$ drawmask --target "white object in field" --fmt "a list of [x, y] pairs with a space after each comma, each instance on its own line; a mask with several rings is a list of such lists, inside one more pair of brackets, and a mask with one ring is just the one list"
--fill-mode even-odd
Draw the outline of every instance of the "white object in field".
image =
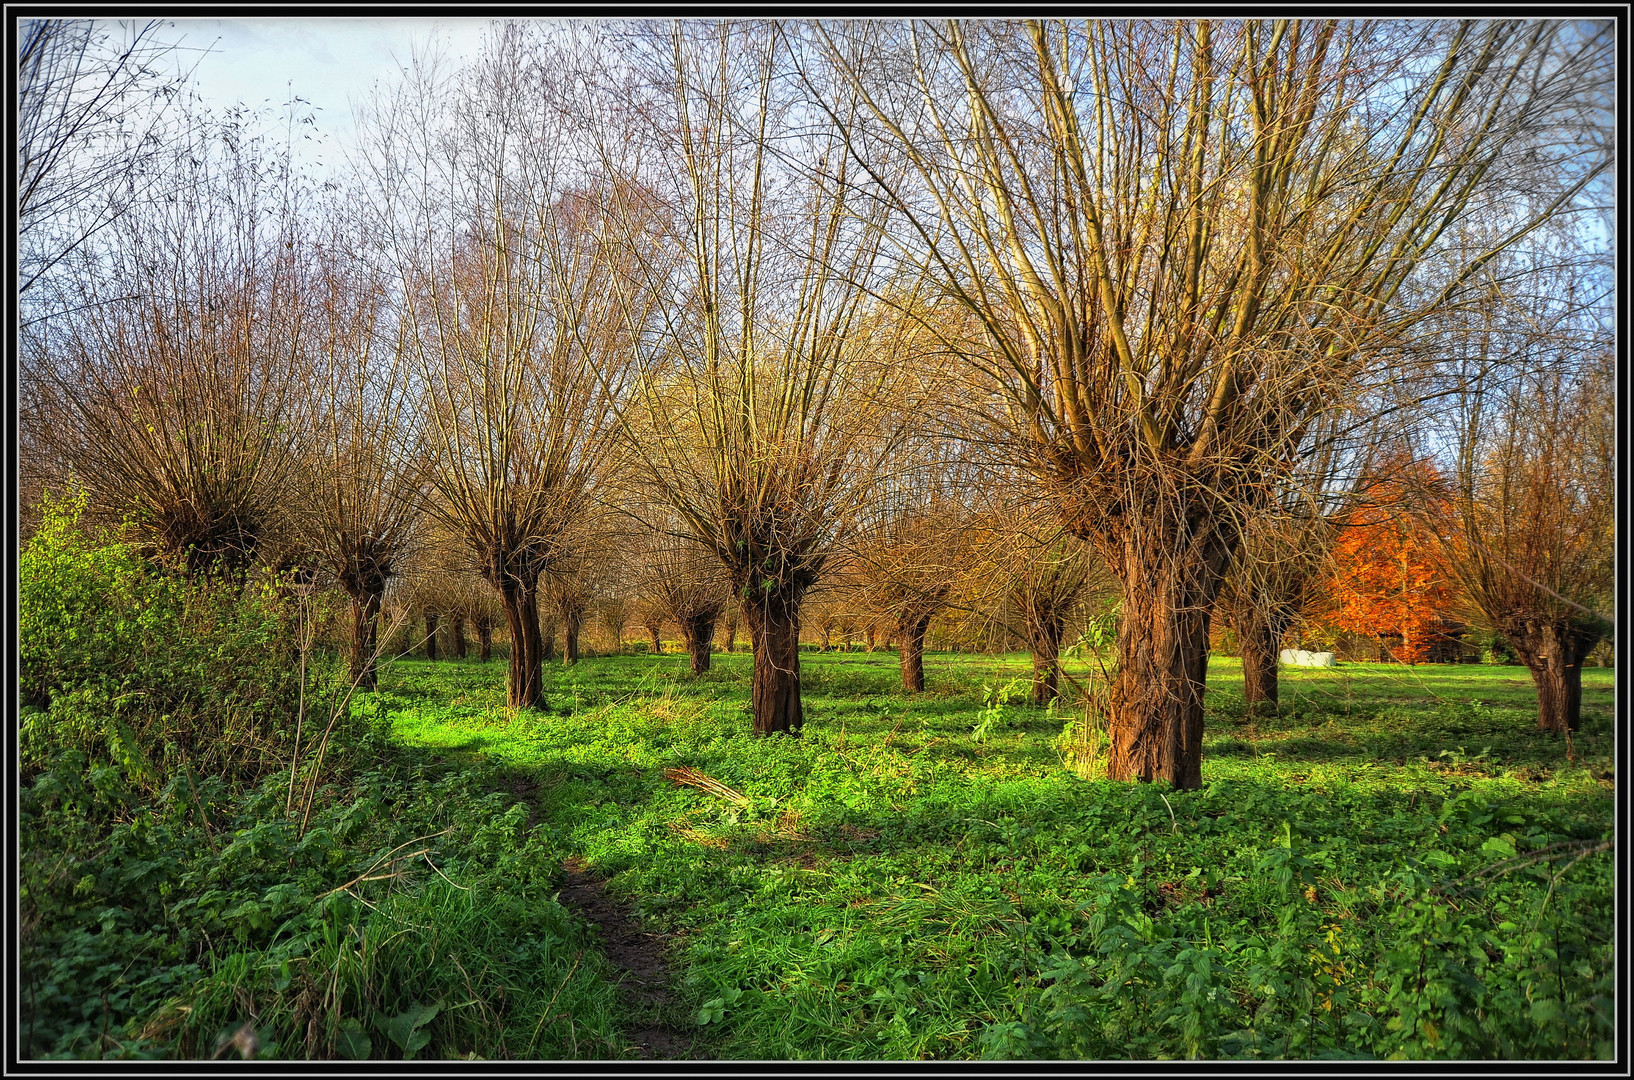
[[1331, 652], [1312, 652], [1304, 650], [1283, 649], [1280, 654], [1281, 663], [1296, 666], [1321, 667], [1330, 667], [1335, 666], [1335, 654]]

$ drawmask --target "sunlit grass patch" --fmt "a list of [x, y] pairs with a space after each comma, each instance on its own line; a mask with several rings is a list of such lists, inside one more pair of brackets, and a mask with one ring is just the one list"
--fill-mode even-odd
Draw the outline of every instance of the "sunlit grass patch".
[[[549, 675], [550, 710], [519, 717], [463, 749], [552, 777], [538, 824], [591, 863], [653, 928], [680, 934], [687, 1000], [722, 1056], [808, 1058], [1163, 1056], [1198, 1050], [1206, 1056], [1596, 1056], [1608, 1045], [1610, 860], [1589, 854], [1560, 881], [1553, 851], [1586, 852], [1611, 826], [1609, 672], [1587, 672], [1585, 722], [1568, 761], [1562, 740], [1537, 733], [1508, 669], [1351, 665], [1286, 673], [1282, 709], [1248, 717], [1233, 660], [1212, 662], [1202, 791], [1111, 783], [1074, 774], [1058, 745], [1071, 703], [1049, 711], [1011, 702], [994, 711], [991, 687], [1031, 671], [1025, 657], [927, 656], [928, 693], [903, 694], [893, 666], [865, 653], [802, 654], [808, 720], [802, 739], [749, 735], [746, 656], [721, 657], [702, 680], [666, 657], [600, 657]], [[424, 709], [398, 714], [397, 734], [406, 741], [460, 748], [460, 718]], [[1539, 852], [1520, 872], [1483, 877], [1484, 866]], [[393, 675], [407, 683], [443, 677], [421, 663]], [[1438, 943], [1419, 987], [1423, 940]], [[600, 705], [559, 708], [570, 693]], [[718, 785], [675, 783], [678, 770]], [[1557, 1004], [1532, 1009], [1527, 993]]]

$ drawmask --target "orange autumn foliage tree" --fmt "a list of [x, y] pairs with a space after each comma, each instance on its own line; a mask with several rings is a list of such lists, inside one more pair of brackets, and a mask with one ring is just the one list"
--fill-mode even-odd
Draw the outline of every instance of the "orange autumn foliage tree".
[[1334, 567], [1328, 590], [1332, 608], [1328, 621], [1338, 629], [1382, 639], [1399, 637], [1402, 643], [1391, 651], [1399, 662], [1422, 663], [1457, 596], [1441, 553], [1417, 510], [1441, 510], [1440, 478], [1429, 464], [1399, 457], [1381, 470], [1388, 478], [1374, 482], [1367, 504], [1344, 520], [1334, 551]]

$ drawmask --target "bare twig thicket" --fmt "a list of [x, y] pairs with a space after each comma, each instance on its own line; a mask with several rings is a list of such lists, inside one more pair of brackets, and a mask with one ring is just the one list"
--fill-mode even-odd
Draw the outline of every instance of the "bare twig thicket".
[[626, 426], [637, 480], [724, 564], [754, 644], [752, 707], [756, 733], [798, 733], [803, 722], [798, 645], [801, 603], [821, 576], [854, 507], [863, 503], [893, 442], [891, 398], [899, 365], [890, 345], [859, 336], [881, 237], [879, 204], [854, 199], [839, 134], [832, 126], [798, 130], [781, 94], [780, 36], [764, 24], [682, 24], [645, 33], [627, 60], [644, 77], [642, 136], [674, 172], [640, 172], [628, 147], [635, 137], [604, 124], [606, 166], [630, 176], [620, 206], [639, 271], [621, 287], [639, 336], [642, 374], [629, 399]]
[[[180, 56], [177, 45], [166, 40], [164, 24], [156, 20], [113, 23], [88, 19], [28, 19], [17, 23], [17, 149], [16, 230], [19, 298], [27, 301], [41, 282], [128, 210], [177, 191], [184, 178], [171, 169], [171, 152], [189, 136], [186, 121], [174, 108], [189, 77], [188, 65], [171, 66]], [[65, 309], [28, 304], [25, 322]]]
[[512, 706], [538, 706], [542, 701], [540, 576], [564, 555], [563, 536], [591, 503], [595, 479], [608, 460], [626, 351], [617, 341], [611, 250], [596, 198], [569, 167], [567, 141], [538, 136], [562, 126], [554, 95], [570, 65], [545, 41], [526, 41], [521, 27], [507, 23], [490, 37], [480, 60], [452, 81], [441, 79], [434, 64], [419, 64], [397, 95], [375, 102], [370, 160], [399, 273], [408, 339], [425, 393], [427, 446], [423, 476], [427, 510], [460, 534], [504, 605], [511, 643], [508, 700]]
[[[867, 123], [843, 118], [856, 178], [899, 213], [900, 258], [922, 262], [944, 298], [979, 317], [984, 339], [965, 345], [973, 366], [1004, 391], [1011, 408], [995, 417], [994, 433], [1029, 470], [1065, 525], [1095, 546], [1123, 585], [1118, 671], [1111, 697], [1109, 775], [1199, 786], [1209, 619], [1245, 522], [1277, 489], [1312, 423], [1376, 383], [1402, 377], [1416, 325], [1464, 296], [1492, 256], [1564, 212], [1610, 168], [1610, 147], [1579, 139], [1610, 82], [1610, 26], [1536, 22], [1093, 21], [817, 24], [805, 37], [825, 58], [806, 69], [813, 102], [866, 98]], [[1460, 245], [1449, 224], [1469, 214], [1501, 215], [1507, 224], [1487, 248]]]
[[62, 315], [24, 329], [24, 380], [45, 436], [106, 515], [129, 518], [155, 553], [189, 574], [240, 576], [250, 568], [294, 478], [297, 449], [306, 434], [310, 409], [307, 347], [309, 296], [299, 188], [282, 158], [268, 151], [243, 117], [231, 117], [217, 128], [200, 119], [192, 142], [163, 163], [174, 174], [178, 196], [125, 213], [102, 232], [95, 250], [84, 246], [70, 258], [70, 271], [41, 280]]
[[1472, 386], [1464, 401], [1464, 425], [1450, 499], [1440, 501], [1451, 510], [1435, 523], [1445, 558], [1482, 622], [1501, 634], [1532, 673], [1539, 697], [1538, 727], [1543, 731], [1576, 731], [1581, 708], [1581, 666], [1586, 655], [1613, 627], [1608, 614], [1615, 575], [1615, 377], [1609, 349], [1584, 362], [1573, 356], [1529, 365], [1516, 372], [1491, 372]]

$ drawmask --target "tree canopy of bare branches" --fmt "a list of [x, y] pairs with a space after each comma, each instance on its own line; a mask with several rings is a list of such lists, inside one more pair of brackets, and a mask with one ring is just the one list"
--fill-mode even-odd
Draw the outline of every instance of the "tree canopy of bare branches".
[[449, 82], [427, 61], [395, 95], [375, 103], [370, 160], [397, 272], [405, 336], [425, 398], [425, 454], [422, 477], [426, 511], [460, 532], [487, 581], [501, 594], [511, 638], [509, 701], [533, 707], [541, 702], [540, 576], [565, 555], [564, 537], [589, 506], [614, 438], [614, 411], [626, 355], [615, 334], [618, 315], [608, 228], [559, 141], [538, 137], [561, 121], [558, 80], [568, 68], [547, 42], [529, 41], [516, 23], [496, 29], [479, 61]]
[[[186, 84], [187, 72], [170, 66], [178, 46], [164, 40], [165, 25], [158, 21], [108, 23], [85, 19], [33, 19], [17, 24], [17, 239], [19, 296], [26, 299], [44, 277], [93, 239], [125, 212], [175, 187], [172, 153], [189, 132], [171, 107]], [[54, 309], [30, 307], [33, 319], [46, 317]]]
[[754, 731], [797, 733], [803, 722], [799, 684], [799, 612], [893, 443], [895, 370], [889, 342], [872, 342], [861, 332], [882, 235], [878, 206], [854, 199], [839, 134], [828, 124], [802, 128], [779, 92], [781, 40], [772, 27], [748, 22], [655, 27], [629, 56], [633, 70], [644, 73], [646, 160], [664, 162], [663, 169], [642, 170], [622, 144], [602, 143], [608, 168], [625, 177], [617, 207], [637, 271], [621, 286], [642, 367], [627, 407], [626, 426], [636, 479], [724, 564], [754, 641]]
[[[826, 62], [807, 69], [814, 101], [833, 100], [837, 84], [864, 98], [867, 122], [848, 124], [848, 148], [873, 193], [900, 214], [901, 259], [920, 259], [943, 297], [978, 316], [986, 339], [967, 352], [1010, 402], [1002, 433], [1071, 529], [1096, 546], [1123, 584], [1119, 671], [1112, 693], [1110, 775], [1198, 786], [1209, 617], [1247, 517], [1270, 495], [1316, 419], [1404, 371], [1404, 346], [1422, 321], [1467, 295], [1487, 261], [1576, 203], [1610, 167], [1609, 148], [1589, 137], [1611, 63], [1607, 27], [1537, 22], [1095, 21], [818, 24], [810, 37]], [[1504, 222], [1490, 242], [1470, 247], [1450, 225], [1474, 213]]]
[[82, 247], [71, 256], [72, 271], [48, 279], [54, 305], [69, 314], [26, 327], [23, 338], [25, 392], [45, 434], [106, 514], [129, 518], [163, 556], [190, 573], [240, 574], [251, 566], [294, 478], [298, 448], [308, 432], [307, 334], [308, 294], [300, 186], [288, 172], [287, 159], [266, 147], [243, 118], [230, 118], [217, 127], [200, 121], [191, 143], [167, 158], [178, 194], [118, 217], [95, 248]]

